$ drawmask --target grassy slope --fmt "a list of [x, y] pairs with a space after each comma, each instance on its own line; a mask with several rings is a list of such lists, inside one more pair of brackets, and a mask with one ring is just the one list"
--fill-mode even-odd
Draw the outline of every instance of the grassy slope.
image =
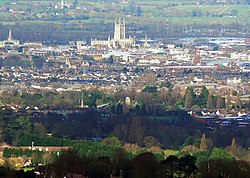
[[[250, 6], [244, 5], [228, 5], [224, 6], [220, 5], [204, 5], [200, 6], [196, 5], [194, 0], [189, 1], [181, 0], [154, 0], [134, 0], [136, 5], [141, 7], [143, 15], [142, 17], [126, 16], [127, 22], [142, 22], [150, 24], [151, 23], [155, 24], [157, 23], [166, 22], [170, 20], [174, 23], [184, 24], [191, 24], [195, 23], [200, 24], [228, 24], [236, 22], [246, 22], [250, 23]], [[98, 12], [99, 13], [91, 11], [87, 13], [90, 17], [90, 19], [84, 20], [70, 20], [66, 22], [71, 25], [82, 23], [86, 24], [92, 23], [96, 23], [101, 20], [106, 22], [107, 18], [109, 20], [107, 22], [113, 22], [114, 17], [124, 17], [123, 11], [117, 12], [113, 12], [111, 13], [102, 11]], [[110, 8], [114, 10], [121, 9], [128, 7], [128, 4], [110, 4], [99, 2], [89, 2], [86, 0], [85, 5], [97, 7], [100, 9]], [[20, 23], [46, 23], [63, 24], [62, 20], [53, 21], [51, 20], [26, 20], [17, 18]], [[0, 13], [0, 18], [2, 19], [2, 23], [9, 24], [14, 23], [15, 15], [8, 13]], [[237, 9], [238, 13], [237, 17], [229, 17], [233, 9]], [[193, 14], [194, 11], [202, 12], [203, 16], [199, 17], [194, 17]], [[4, 20], [6, 16], [12, 16], [12, 22]], [[24, 2], [23, 8], [27, 8], [26, 3], [28, 0], [17, 1], [20, 2]], [[38, 1], [42, 4], [45, 3], [47, 4], [52, 1]], [[11, 0], [0, 0], [0, 4], [2, 3]], [[79, 1], [80, 5], [84, 6], [84, 1]], [[19, 8], [22, 8], [22, 5], [18, 4]], [[218, 15], [222, 15], [222, 17], [218, 17]], [[205, 15], [210, 14], [210, 17]], [[16, 5], [10, 5], [14, 7]], [[214, 17], [211, 16], [213, 13]], [[66, 1], [70, 2], [71, 0]]]

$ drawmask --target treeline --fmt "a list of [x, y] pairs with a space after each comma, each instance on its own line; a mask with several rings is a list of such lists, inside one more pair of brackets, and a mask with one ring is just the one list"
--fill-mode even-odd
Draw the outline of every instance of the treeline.
[[157, 116], [153, 117], [141, 116], [132, 112], [128, 114], [112, 116], [107, 111], [103, 112], [92, 110], [87, 110], [64, 115], [59, 113], [49, 112], [45, 114], [41, 112], [25, 113], [15, 113], [10, 110], [5, 110], [0, 112], [0, 137], [1, 141], [5, 141], [15, 146], [19, 146], [24, 145], [29, 146], [33, 140], [37, 145], [46, 146], [52, 145], [57, 146], [67, 146], [67, 142], [63, 139], [54, 140], [46, 135], [49, 133], [57, 137], [75, 139], [100, 140], [114, 134], [118, 138], [123, 142], [126, 143], [138, 144], [140, 146], [145, 146], [145, 140], [150, 136], [156, 139], [160, 144], [162, 148], [173, 148], [178, 149], [182, 146], [191, 145], [199, 146], [200, 140], [203, 132], [210, 140], [210, 145], [214, 146], [225, 147], [229, 145], [234, 137], [235, 137], [238, 143], [245, 148], [250, 147], [250, 142], [249, 138], [250, 130], [247, 128], [239, 128], [238, 125], [232, 125], [225, 127], [221, 127], [213, 125], [214, 129], [208, 129], [211, 127], [211, 123], [199, 122], [192, 118], [184, 111], [173, 111], [165, 112], [163, 117]]
[[[44, 146], [68, 146], [72, 147], [76, 150], [67, 152], [61, 151], [60, 156], [57, 161], [57, 155], [36, 151], [6, 148], [3, 153], [5, 157], [15, 156], [24, 156], [33, 158], [34, 162], [46, 164], [51, 163], [50, 168], [61, 176], [60, 167], [64, 170], [63, 174], [74, 173], [94, 177], [98, 176], [105, 177], [111, 174], [126, 177], [145, 177], [143, 166], [151, 171], [146, 174], [154, 177], [163, 177], [167, 175], [172, 176], [178, 174], [190, 177], [194, 176], [207, 177], [223, 175], [236, 177], [248, 175], [249, 167], [249, 150], [246, 149], [246, 144], [249, 133], [248, 129], [241, 128], [237, 130], [230, 128], [208, 132], [200, 127], [203, 125], [205, 129], [207, 126], [190, 119], [188, 115], [183, 112], [178, 113], [170, 112], [169, 115], [185, 118], [176, 123], [176, 119], [165, 121], [154, 120], [153, 118], [141, 118], [133, 115], [117, 116], [111, 119], [98, 114], [94, 111], [83, 113], [76, 113], [66, 116], [54, 113], [49, 113], [47, 118], [41, 113], [34, 113], [31, 118], [29, 115], [17, 114], [6, 111], [1, 111], [1, 125], [3, 126], [1, 132], [7, 134], [5, 138], [12, 138], [14, 144], [18, 145], [25, 145], [29, 146], [33, 141], [35, 145]], [[97, 120], [83, 129], [83, 133], [93, 130], [98, 130], [98, 123], [102, 120], [113, 124], [114, 132], [107, 132], [110, 134], [115, 133], [120, 139], [113, 137], [104, 138], [101, 142], [95, 142], [79, 140], [72, 140], [64, 138], [57, 138], [45, 135], [48, 132], [43, 130], [55, 127], [59, 130], [66, 130], [72, 128], [70, 131], [74, 135], [73, 129], [85, 124], [92, 121], [90, 119]], [[174, 156], [170, 156], [165, 160], [166, 155], [163, 148], [175, 147], [179, 150]], [[196, 127], [191, 127], [198, 124], [201, 133], [203, 130], [207, 134], [199, 134]], [[55, 132], [54, 135], [65, 137], [62, 133]], [[225, 149], [216, 147], [223, 143]], [[46, 121], [53, 118], [53, 122], [46, 123]], [[223, 164], [223, 167], [216, 167], [217, 164]], [[65, 122], [64, 128], [59, 122]], [[122, 154], [121, 161], [116, 163]], [[212, 164], [211, 168], [207, 169], [208, 165]], [[231, 137], [238, 135], [236, 139]], [[191, 169], [194, 171], [185, 172]], [[78, 121], [82, 119], [83, 123]], [[152, 168], [151, 162], [154, 163]], [[146, 160], [149, 156], [150, 160]], [[99, 132], [104, 134], [104, 131]], [[231, 143], [228, 143], [229, 138]], [[185, 155], [192, 155], [193, 157]], [[38, 126], [34, 125], [41, 124]]]
[[120, 115], [132, 112], [142, 116], [160, 116], [165, 114], [166, 110], [190, 109], [199, 110], [203, 109], [212, 110], [248, 109], [250, 105], [249, 101], [242, 99], [243, 94], [241, 90], [236, 91], [226, 90], [228, 91], [209, 90], [205, 87], [202, 87], [201, 91], [196, 91], [191, 87], [187, 87], [184, 95], [169, 82], [166, 82], [157, 87], [157, 85], [146, 85], [141, 87], [142, 91], [137, 93], [134, 89], [126, 90], [119, 90], [115, 93], [107, 93], [96, 89], [92, 90], [73, 91], [59, 92], [55, 91], [41, 92], [21, 92], [16, 90], [10, 91], [4, 91], [1, 97], [1, 102], [5, 105], [9, 105], [16, 106], [21, 109], [37, 107], [40, 109], [56, 109], [79, 108], [83, 99], [84, 107], [95, 108], [99, 105], [108, 103], [111, 105], [106, 108], [114, 115]]
[[[45, 61], [45, 59], [44, 57], [36, 56], [32, 56], [32, 59], [30, 60], [27, 59], [27, 56], [23, 55], [10, 55], [8, 56], [7, 56], [3, 59], [0, 60], [0, 66], [6, 68], [16, 67], [19, 68], [19, 67], [28, 69], [31, 68], [42, 69], [44, 65]], [[22, 52], [22, 50], [23, 49], [19, 48], [19, 52]]]
[[[249, 164], [243, 161], [220, 159], [212, 159], [208, 161], [204, 161], [197, 166], [195, 157], [188, 155], [183, 156], [179, 158], [175, 156], [169, 156], [165, 159], [161, 160], [157, 159], [154, 154], [148, 152], [140, 154], [135, 157], [131, 159], [127, 158], [125, 152], [121, 150], [117, 151], [111, 158], [107, 157], [100, 157], [97, 159], [90, 159], [83, 156], [80, 156], [76, 150], [68, 150], [70, 151], [63, 152], [58, 159], [56, 159], [53, 163], [46, 166], [47, 172], [54, 172], [57, 177], [61, 177], [73, 175], [84, 176], [92, 178], [100, 177], [104, 178], [108, 178], [112, 176], [118, 176], [126, 178], [136, 177], [137, 178], [146, 178], [181, 177], [194, 177], [198, 178], [215, 177], [243, 177], [248, 178], [250, 173], [250, 168]], [[9, 174], [5, 172], [4, 176]], [[43, 173], [48, 176], [46, 172]]]
[[[28, 42], [36, 42], [38, 41], [44, 44], [67, 44], [71, 41], [83, 40], [90, 44], [91, 39], [94, 37], [98, 39], [107, 39], [108, 37], [113, 35], [114, 26], [113, 22], [113, 17], [110, 17], [112, 20], [107, 22], [101, 19], [96, 21], [91, 21], [94, 23], [84, 23], [83, 18], [77, 23], [71, 24], [67, 21], [66, 25], [60, 24], [54, 24], [44, 21], [44, 23], [38, 23], [34, 20], [31, 24], [16, 23], [13, 25], [6, 25], [0, 24], [0, 32], [1, 40], [7, 39], [9, 29], [12, 29], [13, 33], [13, 38], [20, 40], [21, 43]], [[154, 39], [174, 37], [193, 37], [197, 37], [208, 36], [217, 37], [219, 33], [226, 36], [231, 35], [238, 36], [242, 36], [245, 32], [242, 33], [242, 28], [246, 28], [249, 29], [249, 24], [244, 25], [244, 27], [241, 23], [221, 24], [209, 24], [211, 25], [195, 23], [191, 24], [180, 24], [176, 23], [171, 20], [167, 21], [148, 21], [148, 23], [144, 23], [145, 17], [144, 20], [138, 21], [136, 23], [132, 22], [129, 22], [127, 28], [126, 26], [128, 36], [135, 36], [136, 33], [136, 38], [144, 38], [146, 32], [148, 37]], [[142, 14], [139, 6], [132, 11], [137, 16], [141, 16]], [[228, 34], [225, 32], [221, 32], [222, 27], [224, 29], [229, 29], [233, 31], [232, 34]], [[192, 16], [199, 16], [201, 12], [198, 10], [193, 12]], [[213, 33], [208, 33], [205, 29], [209, 29]], [[125, 7], [124, 11], [127, 11]], [[190, 31], [188, 33], [185, 31]]]
[[[62, 153], [59, 158], [54, 161], [53, 163], [46, 166], [46, 172], [42, 172], [46, 176], [50, 176], [48, 173], [54, 172], [56, 177], [61, 177], [73, 175], [84, 176], [92, 178], [100, 177], [104, 178], [108, 178], [112, 176], [118, 176], [126, 178], [136, 177], [137, 178], [174, 177], [194, 177], [198, 178], [215, 177], [243, 177], [248, 178], [250, 174], [250, 168], [249, 164], [243, 161], [218, 159], [215, 159], [203, 162], [198, 166], [195, 163], [196, 158], [192, 156], [187, 155], [179, 158], [174, 156], [170, 156], [163, 160], [158, 160], [153, 154], [148, 152], [140, 154], [132, 159], [127, 158], [125, 153], [120, 149], [112, 158], [105, 157], [101, 157], [97, 159], [90, 159], [80, 156], [76, 150], [70, 150], [69, 151]], [[1, 177], [26, 177], [35, 178], [36, 176], [33, 171], [26, 172], [9, 170], [8, 168], [1, 168], [0, 173]]]
[[17, 106], [23, 109], [24, 109], [29, 106], [31, 109], [36, 106], [40, 109], [49, 109], [56, 108], [60, 109], [73, 108], [79, 108], [81, 103], [81, 100], [83, 100], [85, 106], [87, 106], [91, 108], [95, 108], [98, 103], [97, 102], [105, 103], [106, 102], [110, 102], [111, 98], [104, 93], [100, 91], [96, 90], [90, 91], [83, 90], [80, 92], [76, 91], [72, 91], [60, 93], [56, 91], [41, 92], [37, 92], [33, 93], [29, 92], [22, 93], [16, 90], [12, 90], [14, 91], [4, 91], [1, 100], [4, 105], [8, 105]]
[[[15, 23], [14, 25], [10, 26], [5, 26], [7, 25], [0, 24], [1, 29], [0, 32], [1, 40], [6, 40], [8, 36], [8, 32], [11, 28], [13, 32], [12, 31], [13, 38], [18, 40], [22, 43], [27, 42], [41, 42], [44, 44], [67, 44], [71, 41], [82, 40], [90, 40], [92, 36], [90, 31], [84, 33], [79, 31], [80, 26], [78, 29], [74, 29], [64, 30], [64, 28], [63, 24], [57, 24], [57, 25], [49, 23], [35, 23], [34, 21], [32, 25], [26, 24]], [[72, 30], [74, 31], [69, 31]]]
[[[112, 176], [133, 177], [141, 178], [150, 177], [165, 177], [168, 175], [173, 175], [177, 173], [182, 174], [188, 177], [196, 173], [195, 158], [190, 156], [186, 156], [179, 159], [173, 156], [168, 157], [167, 159], [163, 161], [157, 160], [155, 156], [151, 153], [144, 153], [137, 156], [133, 159], [128, 159], [125, 153], [121, 150], [116, 153], [112, 158], [112, 159], [105, 157], [98, 158], [97, 160], [89, 160], [84, 157], [80, 157], [74, 150], [72, 150], [61, 155], [51, 166], [58, 176], [61, 177], [66, 175], [69, 173], [83, 175], [89, 177], [103, 177], [103, 178]], [[66, 162], [68, 164], [62, 164]]]
[[215, 90], [210, 90], [210, 91], [204, 86], [201, 91], [200, 94], [196, 94], [193, 88], [191, 87], [187, 87], [185, 94], [182, 101], [182, 105], [187, 109], [197, 109], [206, 108], [211, 110], [212, 109], [245, 109], [249, 108], [249, 102], [243, 102], [241, 98], [242, 94], [240, 90], [238, 91], [234, 90], [231, 94], [231, 91], [229, 90], [225, 92], [216, 91], [215, 93]]
[[[132, 174], [134, 160], [138, 160], [136, 162], [137, 166], [145, 163], [145, 165], [141, 167], [136, 167], [136, 170], [148, 165], [146, 158], [140, 159], [146, 155], [150, 155], [155, 167], [151, 168], [158, 170], [152, 174], [157, 177], [166, 176], [162, 171], [163, 169], [169, 173], [166, 174], [171, 175], [182, 172], [180, 175], [186, 174], [189, 178], [195, 175], [199, 177], [202, 171], [206, 171], [203, 173], [211, 176], [215, 173], [220, 174], [225, 171], [228, 172], [228, 167], [234, 167], [236, 172], [230, 172], [230, 174], [237, 175], [248, 173], [249, 169], [249, 153], [242, 151], [243, 148], [237, 145], [236, 140], [233, 138], [231, 145], [224, 149], [215, 147], [211, 147], [211, 141], [203, 134], [200, 139], [200, 143], [198, 147], [194, 145], [187, 145], [183, 147], [176, 153], [170, 153], [166, 154], [164, 150], [159, 149], [160, 145], [155, 138], [149, 137], [143, 141], [146, 147], [141, 148], [134, 144], [123, 144], [115, 137], [106, 138], [101, 142], [95, 142], [76, 140], [72, 140], [64, 139], [65, 145], [70, 145], [74, 150], [61, 150], [59, 154], [39, 151], [35, 151], [9, 148], [4, 148], [3, 156], [6, 158], [18, 156], [26, 157], [26, 159], [32, 159], [32, 163], [36, 165], [41, 164], [48, 166], [61, 176], [61, 172], [59, 171], [59, 167], [62, 167], [65, 174], [71, 173], [78, 174], [84, 174], [89, 171], [89, 165], [96, 167], [95, 172], [90, 174], [86, 174], [90, 177], [103, 174], [103, 170], [98, 170], [100, 162], [101, 160], [103, 166], [107, 168], [105, 176], [112, 174], [117, 176], [130, 177], [135, 177]], [[204, 165], [221, 163], [223, 161], [225, 165], [222, 169], [215, 166], [209, 170], [209, 168]], [[62, 139], [55, 138], [51, 139], [56, 143], [62, 141]], [[161, 165], [163, 163], [171, 164], [166, 167]], [[185, 172], [191, 169], [192, 169], [192, 172]], [[214, 172], [212, 175], [209, 171]], [[78, 164], [76, 166], [74, 160]], [[239, 169], [244, 167], [244, 169], [237, 170]], [[148, 170], [151, 167], [147, 167]]]
[[96, 160], [89, 160], [84, 157], [80, 157], [74, 150], [72, 150], [61, 155], [52, 165], [52, 169], [54, 169], [56, 173], [60, 177], [72, 173], [82, 175], [89, 177], [110, 177], [110, 175], [114, 176], [131, 177], [142, 178], [149, 177], [147, 178], [164, 177], [232, 177], [249, 177], [250, 169], [249, 164], [243, 161], [230, 160], [224, 159], [212, 159], [208, 161], [204, 161], [197, 166], [195, 157], [187, 155], [181, 157], [169, 156], [165, 159], [159, 161], [153, 154], [148, 152], [140, 154], [132, 159], [128, 159], [125, 154], [122, 150], [118, 151], [111, 159], [107, 158], [100, 158]]

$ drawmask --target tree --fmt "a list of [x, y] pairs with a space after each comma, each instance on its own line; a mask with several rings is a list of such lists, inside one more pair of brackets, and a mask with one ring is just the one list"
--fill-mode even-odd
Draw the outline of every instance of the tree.
[[49, 164], [53, 162], [53, 158], [51, 154], [49, 153], [44, 153], [42, 156], [44, 166], [45, 165]]
[[144, 136], [146, 129], [145, 125], [142, 123], [141, 119], [137, 118], [132, 118], [130, 121], [129, 125], [128, 126], [128, 138], [129, 142], [136, 143], [138, 143], [140, 145], [142, 144]]
[[21, 56], [19, 55], [11, 55], [9, 56], [8, 56], [4, 59], [3, 64], [3, 66], [9, 67], [16, 66], [14, 67], [19, 66], [20, 66], [24, 68], [30, 67], [30, 63], [31, 65], [30, 61], [25, 60], [27, 61], [22, 60]]
[[45, 61], [44, 60], [42, 57], [38, 56], [32, 56], [32, 58], [33, 66], [38, 69], [42, 69]]
[[142, 11], [140, 6], [136, 7], [136, 16], [142, 16]]
[[234, 137], [233, 137], [231, 145], [230, 150], [229, 150], [233, 156], [237, 156], [237, 151], [238, 153], [236, 141]]
[[33, 125], [35, 133], [37, 134], [35, 135], [42, 136], [40, 137], [46, 136], [47, 132], [47, 131], [45, 127], [42, 123], [37, 122], [36, 121]]
[[111, 171], [111, 167], [112, 169], [110, 162], [104, 158], [103, 160], [101, 159], [96, 161], [92, 161], [88, 166], [87, 170], [86, 171], [86, 176], [89, 177], [106, 178], [110, 177], [110, 176], [112, 172]]
[[135, 4], [134, 0], [130, 0], [129, 4], [128, 9], [131, 14], [134, 14], [135, 10]]
[[82, 172], [84, 167], [86, 160], [82, 159], [79, 155], [79, 153], [75, 150], [68, 150], [61, 153], [59, 157], [59, 158], [55, 160], [52, 166], [53, 166], [54, 170], [58, 177], [62, 177], [67, 173], [75, 173]]
[[235, 178], [242, 177], [249, 177], [250, 173], [249, 171], [250, 169], [249, 163], [243, 161], [217, 160], [211, 160], [203, 162], [202, 162], [199, 167], [199, 169], [200, 177], [207, 178], [212, 177], [216, 178], [221, 177]]
[[139, 178], [155, 178], [157, 173], [157, 161], [155, 157], [152, 153], [147, 153], [149, 152], [141, 154], [137, 156], [136, 156], [132, 162], [132, 177]]
[[234, 160], [234, 158], [227, 153], [224, 149], [218, 148], [214, 147], [216, 148], [213, 148], [212, 152], [209, 158], [209, 160], [221, 159], [222, 160]]
[[186, 154], [189, 153], [190, 154], [191, 153], [195, 153], [200, 151], [199, 148], [198, 148], [194, 145], [187, 145], [183, 147], [181, 151], [182, 152]]
[[213, 95], [212, 92], [210, 92], [207, 98], [207, 100], [206, 105], [208, 109], [210, 109], [214, 108], [213, 103], [213, 97], [212, 99]]
[[183, 172], [185, 176], [183, 177], [191, 177], [191, 175], [194, 175], [196, 171], [197, 168], [195, 164], [196, 160], [196, 158], [192, 156], [188, 155], [185, 156], [180, 158], [179, 162], [180, 162], [181, 171]]
[[157, 82], [158, 80], [155, 73], [153, 72], [145, 72], [140, 78], [139, 80], [136, 80], [136, 86], [142, 87], [147, 86], [151, 86], [149, 85], [154, 86]]
[[226, 103], [226, 109], [230, 109], [231, 107], [231, 100], [230, 93], [228, 90], [226, 97], [226, 101], [225, 99]]
[[187, 155], [179, 159], [176, 157], [172, 155], [170, 155], [166, 160], [162, 161], [160, 165], [159, 176], [160, 177], [164, 178], [165, 177], [186, 177], [184, 178], [191, 177], [195, 174], [197, 168], [195, 164], [195, 162], [196, 158], [192, 156]]
[[186, 90], [185, 98], [184, 103], [186, 109], [191, 108], [191, 106], [192, 106], [194, 101], [194, 97], [195, 95], [192, 87], [188, 87]]
[[139, 154], [137, 153], [141, 152], [141, 149], [138, 144], [132, 144], [126, 143], [128, 144], [124, 144], [123, 149], [128, 153], [132, 153], [134, 155]]
[[54, 104], [57, 94], [58, 93], [50, 92], [51, 91], [47, 92], [44, 94], [44, 106], [46, 107], [50, 107], [48, 108], [53, 107], [54, 107]]
[[114, 63], [114, 58], [112, 54], [109, 58], [109, 63], [112, 64]]
[[207, 150], [207, 146], [205, 133], [203, 133], [202, 136], [200, 144], [200, 149], [203, 150]]
[[127, 177], [125, 176], [129, 174], [129, 173], [128, 169], [130, 161], [128, 159], [126, 155], [127, 153], [122, 149], [120, 149], [113, 155], [112, 160], [112, 175], [114, 176]]
[[31, 156], [32, 160], [32, 163], [35, 164], [42, 163], [43, 160], [42, 159], [41, 154], [38, 154], [38, 152], [33, 152]]
[[144, 103], [146, 111], [149, 116], [154, 115], [155, 115], [157, 107], [157, 99], [158, 99], [156, 94], [151, 93], [147, 92], [144, 92], [144, 94], [143, 92], [141, 96], [142, 102], [143, 105]]
[[213, 141], [211, 138], [206, 138], [207, 150], [210, 151], [212, 150], [214, 146]]
[[161, 147], [161, 145], [159, 141], [155, 138], [152, 136], [146, 136], [144, 139], [143, 144], [144, 142], [145, 146], [149, 148], [154, 146], [155, 147]]
[[225, 108], [225, 100], [222, 95], [218, 93], [217, 95], [216, 108], [219, 109]]
[[111, 145], [115, 147], [121, 147], [122, 144], [118, 138], [114, 136], [110, 137], [108, 137], [104, 139], [103, 139], [101, 143], [108, 145]]
[[238, 10], [236, 9], [232, 9], [231, 12], [232, 17], [233, 16], [237, 16], [238, 14]]
[[5, 123], [4, 119], [0, 116], [0, 143], [4, 141], [5, 137], [4, 128], [5, 130]]
[[233, 137], [231, 145], [231, 149], [233, 153], [235, 153], [237, 149], [236, 141], [234, 137]]
[[186, 137], [182, 146], [185, 147], [183, 146], [187, 146], [193, 144], [193, 137], [191, 136], [187, 136], [189, 137]]
[[195, 155], [192, 155], [196, 157], [196, 165], [199, 167], [201, 163], [206, 162], [204, 161], [208, 161], [210, 155], [208, 151], [200, 151], [193, 154]]
[[208, 89], [204, 86], [203, 85], [201, 93], [199, 93], [201, 94], [197, 96], [196, 103], [201, 107], [206, 107], [206, 104], [208, 99], [209, 93]]
[[111, 111], [116, 115], [124, 114], [123, 113], [123, 102], [122, 102], [119, 100], [118, 102], [113, 105], [112, 104]]
[[238, 91], [236, 98], [235, 104], [235, 108], [241, 109], [242, 105], [241, 98], [240, 99], [240, 94]]
[[156, 93], [157, 91], [157, 87], [155, 86], [145, 86], [145, 89], [144, 87], [143, 92]]

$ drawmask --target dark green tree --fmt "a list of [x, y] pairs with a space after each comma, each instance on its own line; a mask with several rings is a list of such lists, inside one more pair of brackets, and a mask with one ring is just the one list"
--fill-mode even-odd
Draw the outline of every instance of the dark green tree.
[[114, 63], [114, 57], [111, 55], [109, 59], [109, 63], [112, 64]]
[[209, 160], [214, 160], [218, 159], [225, 160], [234, 160], [234, 158], [227, 153], [224, 149], [218, 148], [214, 147], [216, 148], [213, 148], [212, 152], [209, 158]]
[[193, 106], [194, 102], [195, 95], [192, 87], [188, 87], [186, 90], [185, 98], [184, 102], [185, 108], [189, 109], [190, 108]]
[[132, 162], [132, 177], [141, 178], [146, 178], [144, 177], [151, 178], [155, 178], [157, 174], [157, 169], [158, 165], [157, 161], [155, 157], [152, 153], [147, 153], [149, 152], [141, 154], [137, 156], [136, 156]]
[[207, 103], [207, 98], [208, 100], [209, 93], [208, 89], [204, 86], [203, 85], [201, 93], [196, 98], [196, 104], [203, 108], [205, 108]]
[[206, 106], [208, 109], [212, 109], [216, 107], [214, 105], [213, 102], [213, 96], [212, 92], [210, 92], [207, 98]]

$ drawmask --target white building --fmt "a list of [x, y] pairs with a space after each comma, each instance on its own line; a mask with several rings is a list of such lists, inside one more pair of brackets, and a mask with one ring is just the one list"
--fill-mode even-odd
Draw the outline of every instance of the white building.
[[120, 18], [115, 20], [115, 26], [114, 37], [112, 40], [109, 36], [108, 40], [92, 40], [91, 38], [91, 46], [96, 46], [94, 45], [101, 46], [106, 46], [110, 48], [130, 48], [134, 46], [135, 46], [135, 39], [130, 37], [128, 38], [126, 38], [125, 20], [126, 19], [120, 19]]

